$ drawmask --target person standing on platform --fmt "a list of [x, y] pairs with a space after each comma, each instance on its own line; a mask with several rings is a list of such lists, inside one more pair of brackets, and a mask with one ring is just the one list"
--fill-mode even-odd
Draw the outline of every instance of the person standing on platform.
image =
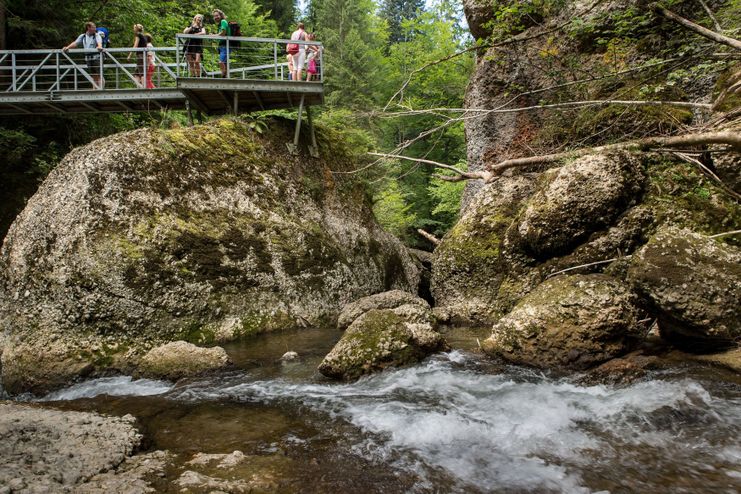
[[[293, 64], [292, 81], [301, 81], [303, 68], [305, 63], [306, 51], [306, 45], [298, 43], [291, 43], [288, 48], [289, 54], [293, 55]], [[299, 22], [297, 27], [299, 28], [291, 34], [291, 41], [306, 41], [306, 34], [303, 23]], [[291, 46], [295, 44], [295, 48]]]
[[146, 89], [154, 89], [153, 77], [156, 66], [155, 63], [155, 53], [153, 43], [152, 44], [153, 39], [151, 35], [147, 33], [144, 35], [147, 43], [146, 45], [147, 49], [147, 62], [146, 85]]
[[[144, 76], [145, 54], [143, 50], [136, 52], [137, 62], [137, 66], [134, 77], [140, 89], [144, 87]], [[142, 49], [146, 48], [147, 43], [143, 33], [144, 29], [141, 24], [132, 25], [135, 36], [133, 44], [133, 48], [138, 49]], [[128, 54], [127, 60], [131, 59], [131, 53]]]
[[[184, 50], [189, 69], [189, 73], [191, 77], [201, 77], [201, 65], [203, 49], [203, 41], [195, 38], [187, 38]], [[190, 26], [183, 31], [184, 34], [195, 35], [205, 35], [206, 33], [203, 22], [204, 18], [200, 13], [194, 16]]]
[[[215, 8], [212, 13], [214, 21], [217, 25], [217, 35], [220, 36], [226, 37], [231, 35], [229, 24], [223, 11]], [[226, 41], [219, 41], [218, 49], [221, 74], [223, 78], [227, 78], [227, 63], [229, 56]]]
[[85, 57], [88, 71], [94, 82], [94, 89], [103, 89], [104, 81], [102, 77], [100, 64], [101, 64], [100, 52], [103, 52], [102, 38], [97, 32], [95, 23], [88, 21], [85, 25], [86, 31], [75, 39], [76, 40], [61, 49], [65, 52], [73, 48], [82, 48], [86, 50], [93, 50], [97, 49], [98, 53], [88, 54], [86, 53]]

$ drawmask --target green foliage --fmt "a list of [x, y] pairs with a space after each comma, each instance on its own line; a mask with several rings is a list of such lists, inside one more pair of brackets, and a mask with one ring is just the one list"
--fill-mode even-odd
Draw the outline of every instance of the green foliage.
[[386, 21], [389, 34], [388, 39], [389, 44], [393, 44], [408, 41], [409, 31], [404, 28], [402, 24], [406, 21], [415, 19], [419, 13], [423, 10], [424, 4], [424, 0], [382, 0], [379, 12], [381, 18]]
[[529, 0], [523, 1], [511, 0], [493, 2], [494, 11], [492, 20], [483, 27], [492, 33], [492, 40], [502, 39], [516, 34], [542, 21], [543, 18], [554, 13], [559, 9], [564, 7], [566, 2], [563, 0]]
[[373, 210], [377, 220], [388, 231], [403, 239], [408, 240], [417, 221], [417, 216], [411, 211], [412, 207], [408, 202], [409, 194], [405, 194], [402, 190], [399, 184], [395, 181], [389, 181], [384, 189], [380, 190], [374, 198]]

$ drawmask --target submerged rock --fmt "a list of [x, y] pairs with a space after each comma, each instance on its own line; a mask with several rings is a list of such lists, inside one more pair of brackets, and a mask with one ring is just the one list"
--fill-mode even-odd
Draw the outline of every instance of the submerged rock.
[[0, 491], [4, 485], [12, 492], [81, 492], [77, 486], [99, 473], [105, 472], [118, 466], [139, 446], [142, 437], [134, 427], [135, 418], [129, 414], [123, 417], [105, 417], [95, 413], [77, 412], [67, 412], [40, 408], [8, 402], [0, 403], [0, 481]]
[[558, 276], [544, 282], [517, 304], [513, 311], [501, 319], [493, 328], [492, 336], [482, 342], [482, 349], [488, 354], [501, 357], [511, 362], [545, 368], [585, 369], [626, 353], [633, 349], [645, 334], [647, 327], [640, 322], [644, 314], [637, 306], [638, 299], [624, 284], [604, 274]]
[[741, 251], [737, 248], [686, 229], [667, 227], [660, 230], [645, 246], [632, 256], [628, 277], [639, 294], [646, 298], [657, 315], [662, 337], [685, 350], [699, 352], [733, 346], [741, 339]]
[[343, 307], [338, 319], [337, 325], [339, 329], [345, 329], [353, 323], [358, 317], [372, 309], [399, 309], [398, 314], [403, 316], [411, 322], [431, 322], [429, 314], [431, 309], [429, 303], [417, 296], [410, 293], [399, 290], [394, 290], [386, 292], [380, 293], [359, 299]]
[[160, 346], [151, 350], [142, 358], [138, 368], [140, 374], [145, 377], [163, 379], [175, 381], [181, 378], [195, 376], [210, 371], [217, 370], [226, 366], [230, 363], [228, 356], [222, 347], [202, 348], [183, 341], [177, 341]]
[[344, 303], [391, 288], [416, 292], [420, 271], [403, 245], [374, 222], [370, 205], [359, 183], [330, 171], [353, 168], [351, 154], [328, 132], [319, 136], [325, 160], [290, 155], [283, 144], [291, 139], [292, 125], [280, 120], [271, 121], [268, 131], [260, 135], [236, 120], [224, 119], [200, 126], [169, 130], [142, 129], [101, 139], [72, 151], [50, 174], [11, 227], [0, 252], [0, 333], [8, 333], [2, 360], [3, 384], [12, 392], [49, 390], [78, 376], [111, 371], [130, 372], [148, 349], [172, 341], [183, 340], [199, 344], [226, 341], [265, 331], [323, 324], [335, 319]]
[[444, 338], [429, 325], [410, 322], [390, 309], [371, 309], [356, 319], [347, 329], [340, 340], [320, 364], [319, 371], [326, 376], [339, 379], [349, 380], [394, 366], [399, 366], [417, 362], [433, 352], [442, 351], [448, 348]]

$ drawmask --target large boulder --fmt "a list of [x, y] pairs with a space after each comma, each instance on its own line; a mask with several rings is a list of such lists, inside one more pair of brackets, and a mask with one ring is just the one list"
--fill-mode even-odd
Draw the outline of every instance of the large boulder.
[[283, 144], [291, 139], [292, 126], [281, 120], [273, 120], [262, 135], [236, 120], [224, 119], [198, 127], [170, 130], [144, 129], [111, 136], [72, 151], [50, 174], [12, 226], [0, 251], [0, 331], [8, 334], [2, 359], [4, 385], [12, 392], [41, 391], [62, 384], [80, 374], [116, 370], [130, 372], [147, 349], [178, 339], [201, 344], [238, 338], [255, 333], [333, 321], [343, 305], [364, 296], [395, 288], [415, 292], [420, 272], [403, 245], [374, 222], [369, 202], [359, 183], [331, 171], [354, 168], [352, 156], [328, 130], [319, 136], [323, 160], [289, 154]]
[[326, 376], [338, 379], [350, 380], [394, 366], [398, 366], [418, 362], [431, 353], [448, 349], [447, 344], [441, 335], [432, 329], [432, 325], [407, 322], [405, 318], [387, 309], [382, 310], [372, 309], [359, 317], [349, 326], [340, 340], [319, 365], [319, 371]]
[[498, 300], [498, 291], [507, 280], [507, 271], [517, 264], [517, 259], [506, 258], [503, 251], [503, 242], [507, 231], [513, 223], [525, 201], [533, 192], [536, 182], [535, 176], [524, 175], [515, 177], [504, 177], [493, 183], [485, 185], [463, 214], [458, 222], [444, 237], [434, 252], [432, 271], [432, 292], [437, 307], [446, 307], [454, 314], [453, 319], [482, 322], [492, 318], [492, 313], [501, 315]]
[[139, 373], [143, 376], [174, 381], [181, 378], [194, 376], [226, 367], [230, 362], [229, 358], [224, 349], [220, 347], [202, 348], [184, 341], [176, 341], [152, 349], [142, 358], [138, 368]]
[[134, 427], [135, 418], [129, 414], [123, 417], [105, 417], [95, 413], [77, 412], [67, 412], [45, 409], [9, 402], [0, 402], [0, 492], [83, 492], [76, 486], [97, 474], [113, 469], [126, 460], [139, 445], [142, 437]]
[[538, 259], [545, 259], [568, 253], [581, 243], [592, 233], [608, 226], [629, 207], [641, 199], [643, 186], [646, 178], [640, 162], [629, 153], [598, 153], [584, 156], [555, 169], [545, 172], [541, 178], [542, 183], [538, 190], [529, 200], [515, 227], [510, 230], [509, 241], [518, 245], [527, 254]]
[[429, 303], [417, 296], [410, 293], [399, 290], [393, 290], [362, 298], [346, 305], [342, 310], [338, 317], [337, 328], [344, 330], [361, 315], [373, 309], [396, 309], [405, 306], [404, 310], [410, 313], [410, 317], [423, 319], [410, 322], [431, 322], [426, 320], [425, 314], [429, 314], [431, 309]]
[[463, 0], [463, 7], [469, 29], [472, 35], [477, 39], [485, 39], [490, 33], [490, 29], [487, 29], [487, 24], [491, 22], [494, 18], [494, 0]]
[[644, 336], [647, 328], [641, 321], [645, 313], [637, 306], [638, 298], [622, 282], [602, 274], [559, 276], [547, 280], [519, 302], [512, 312], [505, 316], [493, 327], [492, 335], [481, 343], [485, 353], [503, 358], [513, 363], [545, 368], [582, 370], [629, 352]]
[[667, 227], [659, 230], [646, 245], [632, 256], [628, 277], [638, 293], [646, 298], [657, 316], [662, 337], [688, 351], [702, 352], [736, 345], [741, 338], [741, 249], [683, 228]]

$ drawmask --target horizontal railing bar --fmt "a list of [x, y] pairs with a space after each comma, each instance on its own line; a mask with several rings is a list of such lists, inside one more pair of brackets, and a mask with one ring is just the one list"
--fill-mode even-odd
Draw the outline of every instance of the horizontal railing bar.
[[[101, 52], [96, 49], [87, 49], [75, 48], [70, 50], [56, 49], [40, 49], [18, 50], [0, 50], [0, 55], [9, 54], [14, 54], [18, 55], [27, 54], [33, 54], [37, 55], [64, 51], [71, 54], [96, 54]], [[145, 48], [147, 47], [139, 48], [130, 47], [114, 48], [105, 48], [101, 51], [116, 53], [153, 51], [155, 52], [164, 51], [176, 52], [178, 47], [160, 46], [162, 47]]]
[[322, 43], [317, 41], [292, 40], [288, 39], [266, 38], [240, 37], [212, 35], [195, 35], [177, 34], [176, 37], [186, 39], [193, 39], [224, 40], [228, 39], [232, 41], [263, 43], [274, 43], [285, 44], [294, 43], [298, 44], [322, 46]]

